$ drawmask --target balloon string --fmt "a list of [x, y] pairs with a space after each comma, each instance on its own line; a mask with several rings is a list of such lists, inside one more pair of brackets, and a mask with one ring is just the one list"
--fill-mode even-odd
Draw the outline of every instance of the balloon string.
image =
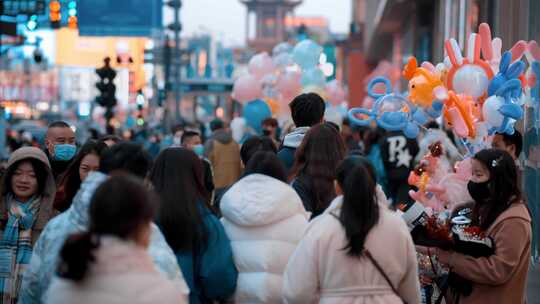
[[461, 141], [463, 145], [464, 145], [467, 150], [468, 153], [464, 156], [466, 157], [470, 157], [474, 155], [472, 148], [467, 140], [463, 138], [461, 138]]
[[427, 128], [423, 125], [422, 124], [418, 124], [418, 125], [421, 129], [427, 133], [429, 133], [429, 129]]

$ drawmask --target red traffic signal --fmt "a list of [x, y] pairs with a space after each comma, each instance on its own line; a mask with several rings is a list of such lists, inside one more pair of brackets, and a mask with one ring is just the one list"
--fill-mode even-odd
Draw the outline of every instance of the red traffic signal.
[[52, 0], [49, 4], [49, 19], [51, 23], [51, 27], [54, 28], [59, 28], [62, 17], [61, 16], [61, 4], [59, 1]]

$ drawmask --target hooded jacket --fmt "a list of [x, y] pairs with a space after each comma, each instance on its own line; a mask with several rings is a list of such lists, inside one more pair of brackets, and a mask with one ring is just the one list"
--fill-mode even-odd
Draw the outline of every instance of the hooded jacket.
[[[52, 205], [56, 191], [56, 186], [49, 162], [46, 154], [37, 148], [31, 147], [24, 147], [14, 151], [10, 158], [7, 165], [8, 170], [19, 161], [27, 159], [34, 159], [39, 161], [44, 164], [44, 166], [47, 172], [47, 178], [41, 200], [39, 209], [37, 213], [37, 218], [32, 229], [32, 245], [34, 245], [48, 222], [52, 218], [57, 214]], [[5, 200], [5, 196], [2, 195], [0, 206], [0, 238], [3, 234], [5, 225], [8, 219], [8, 212]]]
[[233, 139], [230, 133], [223, 129], [219, 129], [214, 132], [212, 136], [205, 145], [205, 157], [209, 160], [212, 165], [214, 174], [214, 185], [217, 190], [231, 185], [238, 180], [241, 174], [240, 146]]
[[327, 304], [350, 303], [368, 303], [381, 304], [402, 303], [401, 298], [408, 303], [420, 303], [420, 291], [417, 268], [416, 251], [406, 224], [399, 215], [389, 210], [380, 203], [379, 222], [371, 229], [366, 238], [364, 246], [381, 266], [398, 292], [400, 297], [396, 295], [383, 276], [368, 258], [350, 257], [343, 249], [347, 244], [347, 240], [343, 226], [333, 215], [340, 215], [343, 197], [339, 195], [322, 215], [311, 221], [301, 241], [290, 259], [285, 271], [283, 288], [284, 292], [284, 303], [323, 303]]
[[281, 303], [283, 279], [283, 273], [289, 259], [307, 226], [309, 216], [303, 207], [300, 198], [290, 186], [278, 180], [268, 176], [259, 174], [251, 174], [241, 179], [224, 195], [221, 206], [223, 215], [222, 222], [231, 241], [236, 266], [239, 272], [236, 294], [234, 299], [236, 303]]
[[[88, 212], [91, 199], [96, 189], [107, 179], [107, 175], [99, 172], [91, 172], [83, 182], [69, 209], [56, 217], [47, 224], [34, 248], [30, 264], [24, 276], [19, 299], [20, 304], [42, 303], [44, 295], [58, 266], [58, 255], [67, 237], [72, 234], [86, 231], [89, 224], [89, 216]], [[174, 255], [171, 248], [167, 244], [161, 232], [156, 225], [152, 225], [151, 243], [148, 250], [158, 270], [166, 275], [168, 279], [182, 282], [178, 288], [187, 289]]]
[[112, 304], [130, 303], [135, 304], [151, 304], [155, 303], [166, 304], [178, 304], [187, 303], [187, 291], [177, 287], [181, 282], [168, 281], [164, 276], [157, 271], [147, 251], [131, 242], [122, 240], [114, 237], [107, 236], [100, 239], [100, 247], [95, 251], [96, 262], [91, 264], [88, 272], [82, 282], [76, 282], [66, 279], [55, 278], [45, 297], [46, 303], [57, 304], [68, 304], [72, 303], [83, 304], [103, 303]]
[[453, 271], [473, 283], [472, 294], [466, 297], [461, 297], [459, 303], [525, 303], [527, 275], [530, 262], [532, 233], [531, 218], [525, 204], [521, 203], [514, 203], [496, 219], [486, 232], [487, 236], [491, 237], [495, 245], [495, 254], [488, 257], [475, 258], [470, 256], [454, 252], [439, 251], [439, 261], [448, 264]]
[[310, 127], [298, 127], [293, 131], [285, 136], [283, 141], [283, 145], [278, 153], [278, 158], [282, 161], [286, 168], [289, 173], [294, 164], [295, 158], [296, 149], [300, 146], [306, 133], [309, 131]]

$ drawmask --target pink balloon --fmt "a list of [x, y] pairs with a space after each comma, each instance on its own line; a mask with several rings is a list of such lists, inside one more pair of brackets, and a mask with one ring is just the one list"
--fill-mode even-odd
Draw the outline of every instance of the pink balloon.
[[251, 58], [248, 65], [248, 69], [249, 73], [256, 77], [258, 79], [262, 79], [265, 75], [270, 74], [274, 72], [275, 68], [272, 58], [265, 52], [256, 55]]
[[284, 99], [291, 99], [295, 97], [300, 93], [302, 88], [301, 83], [301, 73], [298, 71], [286, 71], [278, 76], [276, 84], [276, 88], [280, 93]]
[[326, 84], [325, 88], [328, 98], [328, 99], [332, 105], [336, 106], [340, 104], [346, 100], [346, 93], [342, 85], [336, 80], [333, 80]]
[[262, 94], [262, 86], [260, 81], [256, 79], [253, 75], [249, 74], [240, 77], [235, 81], [233, 86], [232, 97], [236, 100], [242, 103], [248, 102], [257, 99], [261, 98]]

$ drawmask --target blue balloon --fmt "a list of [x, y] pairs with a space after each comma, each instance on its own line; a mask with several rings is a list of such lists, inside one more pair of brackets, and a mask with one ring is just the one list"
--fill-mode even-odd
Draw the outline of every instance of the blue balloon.
[[316, 67], [312, 67], [314, 68], [307, 69], [302, 72], [301, 81], [302, 86], [304, 87], [311, 86], [322, 87], [324, 86], [326, 82], [326, 78], [323, 73], [322, 70]]
[[293, 52], [293, 60], [300, 66], [304, 69], [314, 68], [319, 62], [319, 59], [322, 52], [322, 47], [310, 39], [307, 39], [300, 42], [294, 47]]
[[247, 125], [257, 132], [257, 134], [262, 134], [262, 128], [261, 124], [263, 120], [272, 116], [271, 110], [267, 103], [261, 99], [257, 99], [249, 102], [243, 106], [243, 116], [245, 119]]
[[[419, 126], [427, 122], [428, 120], [427, 114], [421, 109], [415, 106], [402, 95], [392, 93], [390, 81], [386, 78], [382, 77], [377, 77], [368, 83], [368, 95], [376, 99], [372, 109], [360, 108], [352, 108], [349, 112], [348, 116], [351, 123], [362, 126], [369, 126], [374, 122], [387, 131], [403, 131], [404, 135], [409, 138], [416, 138], [420, 130]], [[376, 93], [373, 90], [374, 86], [379, 83], [384, 84], [386, 89], [384, 94]], [[363, 115], [365, 118], [357, 118], [358, 114]], [[404, 111], [403, 108], [408, 108], [408, 111]]]

